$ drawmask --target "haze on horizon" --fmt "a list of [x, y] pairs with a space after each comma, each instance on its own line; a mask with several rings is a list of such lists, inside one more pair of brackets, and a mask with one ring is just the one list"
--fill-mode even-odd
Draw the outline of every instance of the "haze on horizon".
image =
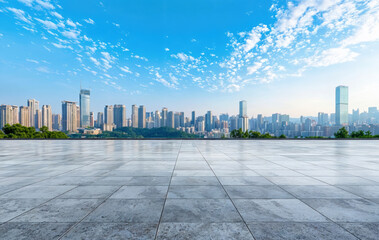
[[286, 113], [294, 117], [315, 115], [319, 112], [334, 112], [334, 93], [336, 85], [349, 85], [349, 112], [354, 108], [365, 110], [371, 106], [378, 106], [379, 70], [377, 64], [379, 57], [379, 0], [306, 0], [302, 1], [228, 0], [222, 2], [214, 0], [196, 0], [187, 2], [170, 0], [161, 1], [147, 0], [136, 1], [50, 0], [0, 0], [0, 81], [1, 87], [0, 104], [25, 105], [28, 98], [38, 99], [41, 104], [50, 104], [56, 113], [61, 112], [61, 100], [78, 101], [80, 82], [84, 88], [91, 88], [91, 111], [102, 111], [105, 104], [126, 104], [128, 116], [131, 104], [144, 105], [148, 111], [161, 110], [164, 106], [171, 110], [189, 112], [195, 109], [200, 115], [211, 109], [215, 114], [227, 112], [235, 115], [238, 110], [238, 101], [243, 99], [248, 102], [248, 115], [255, 116], [259, 113], [270, 115], [275, 112]]

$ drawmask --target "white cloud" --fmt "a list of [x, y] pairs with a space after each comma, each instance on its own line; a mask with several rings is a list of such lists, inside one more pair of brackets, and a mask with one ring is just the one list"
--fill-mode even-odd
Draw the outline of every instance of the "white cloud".
[[56, 24], [52, 22], [47, 20], [43, 20], [36, 18], [37, 21], [43, 24], [46, 28], [50, 29], [54, 29], [54, 30], [58, 28]]
[[46, 67], [39, 67], [35, 69], [38, 71], [44, 73], [50, 73], [50, 70]]
[[120, 70], [127, 73], [132, 73], [127, 66], [123, 66], [125, 67], [120, 67]]
[[120, 24], [115, 23], [111, 23], [115, 26], [118, 27], [120, 27]]
[[62, 35], [68, 38], [73, 39], [77, 39], [80, 34], [80, 32], [75, 30], [69, 30], [61, 32]]
[[165, 48], [165, 51], [170, 51], [170, 49], [169, 48]]
[[60, 13], [55, 12], [51, 12], [51, 16], [52, 15], [60, 19], [63, 19], [62, 15], [58, 14]]
[[305, 62], [307, 62], [308, 66], [319, 67], [324, 67], [340, 63], [349, 62], [354, 60], [359, 54], [350, 50], [351, 49], [341, 47], [339, 48], [333, 48], [322, 51], [322, 53], [313, 57], [305, 59]]
[[18, 0], [18, 1], [23, 3], [28, 6], [31, 7], [34, 0]]
[[73, 48], [72, 47], [67, 45], [63, 45], [59, 43], [52, 43], [52, 45], [53, 45], [57, 48], [63, 48], [64, 49], [65, 48], [73, 50]]
[[25, 12], [22, 10], [14, 8], [8, 7], [7, 9], [15, 14], [17, 19], [18, 19], [27, 23], [31, 24], [30, 17], [31, 16], [26, 16]]
[[93, 20], [90, 18], [86, 19], [84, 19], [85, 22], [89, 24], [94, 24], [95, 23], [94, 20]]
[[55, 7], [49, 2], [48, 1], [36, 0], [36, 4], [37, 3], [41, 6], [46, 9], [54, 9]]
[[37, 64], [38, 64], [40, 63], [36, 60], [32, 59], [26, 59], [26, 61]]
[[76, 28], [77, 26], [76, 25], [72, 20], [68, 19], [66, 20], [66, 24], [72, 27]]
[[93, 57], [90, 57], [90, 59], [96, 66], [100, 66], [101, 65], [99, 61]]

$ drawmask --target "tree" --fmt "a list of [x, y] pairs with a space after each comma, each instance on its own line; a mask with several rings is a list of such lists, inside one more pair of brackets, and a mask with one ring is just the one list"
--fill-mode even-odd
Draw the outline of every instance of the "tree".
[[335, 138], [348, 138], [349, 136], [349, 134], [345, 127], [340, 128], [335, 134], [334, 133]]
[[252, 131], [252, 129], [249, 133], [249, 138], [260, 138], [261, 134], [261, 133], [257, 131]]
[[0, 139], [4, 138], [5, 136], [5, 135], [0, 129]]
[[282, 134], [278, 137], [281, 139], [285, 139], [287, 137], [283, 134]]
[[23, 126], [20, 124], [16, 124], [12, 125], [6, 124], [3, 129], [4, 135], [5, 133], [4, 138], [11, 138], [16, 139], [14, 138], [29, 139], [42, 139], [47, 138], [64, 139], [69, 137], [64, 133], [62, 132], [50, 132], [47, 127], [41, 127], [40, 131], [38, 132], [36, 131], [34, 127], [27, 127]]

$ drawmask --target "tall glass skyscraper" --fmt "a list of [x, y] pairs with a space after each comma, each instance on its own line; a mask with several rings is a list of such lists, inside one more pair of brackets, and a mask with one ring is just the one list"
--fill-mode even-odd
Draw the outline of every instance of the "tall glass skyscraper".
[[90, 90], [82, 89], [81, 88], [79, 97], [80, 111], [80, 126], [83, 127], [89, 127], [90, 125]]
[[247, 116], [247, 102], [244, 100], [243, 100], [239, 102], [239, 116], [240, 118], [246, 116]]
[[336, 89], [336, 100], [335, 115], [335, 119], [336, 125], [348, 125], [348, 87], [346, 86], [338, 86]]

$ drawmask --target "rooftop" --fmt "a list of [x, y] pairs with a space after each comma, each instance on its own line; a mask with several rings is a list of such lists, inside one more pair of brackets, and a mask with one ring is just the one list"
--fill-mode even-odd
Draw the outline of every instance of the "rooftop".
[[96, 141], [85, 140], [81, 141], [0, 141], [0, 237], [4, 239], [258, 239], [377, 239], [379, 232], [379, 154], [378, 141], [313, 141], [295, 140], [273, 141], [194, 140]]

